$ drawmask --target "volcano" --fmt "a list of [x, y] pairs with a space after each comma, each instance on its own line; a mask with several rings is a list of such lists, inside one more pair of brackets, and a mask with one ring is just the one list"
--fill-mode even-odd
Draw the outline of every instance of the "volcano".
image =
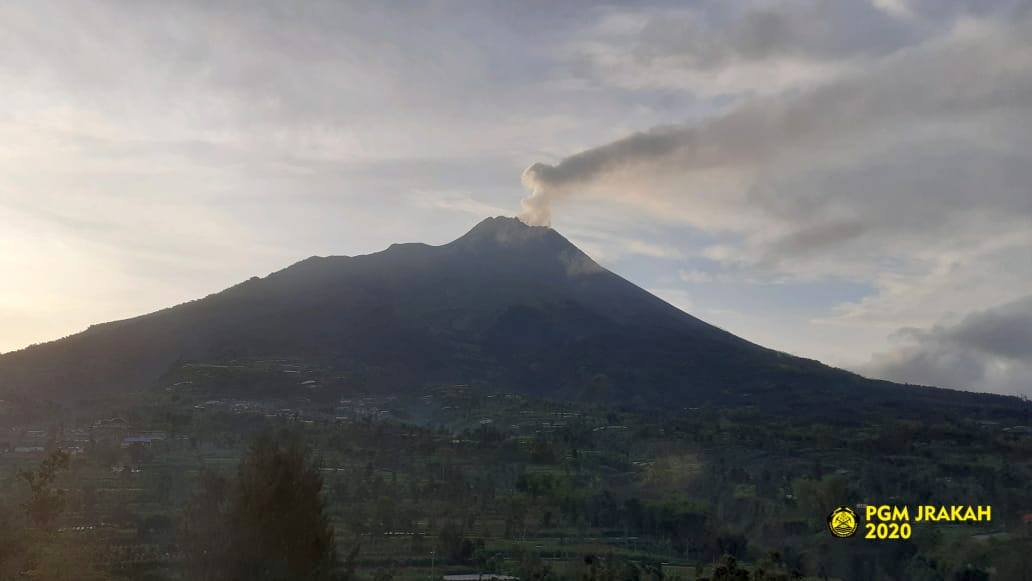
[[313, 257], [262, 278], [257, 277], [207, 297], [139, 317], [92, 326], [82, 333], [0, 356], [0, 394], [64, 403], [139, 393], [158, 386], [169, 370], [189, 362], [253, 361], [272, 358], [311, 362], [353, 379], [363, 389], [381, 393], [410, 392], [438, 385], [460, 384], [566, 400], [590, 400], [669, 409], [722, 403], [825, 413], [830, 405], [845, 411], [851, 406], [881, 407], [888, 410], [934, 405], [945, 408], [1004, 405], [1009, 398], [874, 381], [810, 360], [759, 346], [689, 315], [599, 265], [551, 227], [530, 227], [514, 218], [497, 217], [484, 220], [459, 239], [445, 245], [398, 244], [370, 255]]

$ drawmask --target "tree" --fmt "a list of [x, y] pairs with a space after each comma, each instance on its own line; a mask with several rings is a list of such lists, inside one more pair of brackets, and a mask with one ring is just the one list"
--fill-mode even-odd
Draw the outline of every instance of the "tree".
[[213, 581], [225, 578], [229, 573], [228, 512], [229, 490], [230, 483], [224, 478], [205, 471], [201, 476], [199, 492], [190, 500], [183, 514], [180, 526], [180, 546], [186, 557], [186, 565], [191, 578], [200, 581]]
[[776, 551], [770, 551], [767, 555], [761, 562], [753, 574], [754, 581], [787, 581], [792, 577], [780, 553]]
[[24, 562], [29, 541], [26, 537], [22, 520], [24, 517], [12, 507], [8, 507], [0, 498], [0, 520], [3, 524], [0, 528], [0, 579], [14, 579], [25, 569]]
[[35, 471], [20, 471], [17, 477], [27, 483], [30, 489], [30, 497], [24, 506], [27, 513], [33, 524], [40, 529], [49, 530], [53, 527], [54, 521], [64, 508], [65, 504], [64, 491], [53, 486], [59, 471], [67, 469], [69, 462], [69, 455], [60, 449], [51, 451]]
[[748, 581], [750, 577], [749, 571], [738, 567], [736, 559], [730, 555], [724, 555], [714, 569], [712, 581]]
[[323, 483], [318, 468], [298, 435], [285, 433], [275, 437], [267, 432], [257, 438], [240, 464], [236, 481], [227, 485], [216, 477], [208, 477], [184, 514], [182, 544], [194, 579], [266, 581], [334, 580], [336, 564], [334, 531], [328, 520], [321, 492]]
[[103, 554], [99, 545], [91, 539], [58, 534], [45, 539], [37, 539], [30, 550], [28, 559], [29, 569], [21, 573], [23, 577], [52, 581], [109, 581], [112, 577], [107, 571], [108, 564], [104, 562]]
[[336, 563], [334, 531], [328, 520], [321, 491], [323, 482], [317, 466], [312, 461], [299, 436], [286, 433], [280, 442], [267, 433], [257, 439], [239, 469], [237, 493], [231, 508], [230, 525], [233, 529], [234, 553], [251, 556], [241, 562], [247, 579], [296, 579], [315, 580], [329, 578]]
[[1026, 550], [1015, 550], [1003, 556], [999, 565], [999, 578], [1017, 581], [1032, 581], [1032, 553]]
[[23, 507], [31, 526], [25, 526], [19, 519], [0, 508], [0, 520], [3, 524], [0, 536], [0, 579], [17, 578], [45, 579], [49, 581], [105, 581], [110, 578], [102, 566], [99, 548], [92, 539], [58, 532], [54, 526], [66, 503], [65, 492], [54, 485], [59, 473], [69, 467], [69, 454], [55, 448], [45, 458], [36, 470], [19, 472], [17, 477], [28, 485], [30, 494]]

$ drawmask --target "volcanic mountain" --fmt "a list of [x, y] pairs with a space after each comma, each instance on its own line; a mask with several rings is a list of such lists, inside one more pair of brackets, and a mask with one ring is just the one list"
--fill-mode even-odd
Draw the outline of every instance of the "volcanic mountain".
[[947, 407], [1004, 404], [1004, 398], [874, 381], [812, 361], [758, 346], [689, 315], [600, 266], [552, 228], [527, 226], [514, 218], [486, 218], [463, 237], [445, 245], [396, 244], [383, 251], [363, 256], [312, 257], [260, 279], [256, 277], [211, 296], [136, 318], [95, 325], [80, 334], [0, 356], [0, 398], [5, 394], [66, 403], [155, 388], [171, 369], [189, 362], [253, 361], [272, 358], [313, 362], [331, 368], [374, 392], [411, 391], [440, 385], [465, 384], [495, 391], [510, 390], [550, 398], [605, 400], [640, 406], [684, 407], [728, 403], [825, 412], [829, 403], [840, 409], [855, 405], [892, 409], [931, 402]]

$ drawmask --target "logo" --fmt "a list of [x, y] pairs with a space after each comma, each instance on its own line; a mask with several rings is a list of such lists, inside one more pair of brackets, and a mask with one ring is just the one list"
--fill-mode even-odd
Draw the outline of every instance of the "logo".
[[841, 506], [834, 509], [829, 515], [827, 519], [828, 528], [835, 537], [842, 538], [847, 538], [852, 536], [856, 533], [858, 526], [857, 516], [851, 508], [845, 506]]

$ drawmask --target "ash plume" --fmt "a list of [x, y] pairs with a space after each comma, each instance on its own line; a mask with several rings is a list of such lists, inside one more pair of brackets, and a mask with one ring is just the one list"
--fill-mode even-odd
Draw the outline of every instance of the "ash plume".
[[[534, 163], [523, 172], [522, 183], [531, 194], [523, 199], [522, 221], [543, 226], [550, 222], [554, 204], [572, 195], [590, 195], [615, 184], [611, 178], [619, 174], [645, 179], [659, 175], [689, 177], [695, 172], [719, 169], [744, 176], [760, 168], [777, 169], [778, 160], [793, 157], [808, 159], [813, 166], [830, 151], [842, 151], [880, 135], [904, 130], [914, 133], [931, 128], [956, 126], [959, 119], [981, 119], [1004, 113], [1027, 117], [1032, 89], [1032, 51], [1025, 39], [1032, 28], [1032, 20], [988, 34], [978, 30], [905, 53], [807, 90], [747, 100], [704, 122], [662, 126], [573, 154], [554, 164]], [[656, 195], [645, 187], [635, 187], [638, 196]]]
[[641, 132], [602, 146], [586, 150], [568, 157], [553, 165], [538, 162], [531, 165], [523, 172], [521, 180], [525, 188], [531, 192], [522, 202], [523, 211], [518, 217], [529, 225], [550, 225], [553, 203], [572, 193], [579, 184], [583, 184], [602, 174], [625, 167], [665, 157], [676, 152], [692, 141], [696, 129], [681, 127], [660, 127], [645, 132]]

